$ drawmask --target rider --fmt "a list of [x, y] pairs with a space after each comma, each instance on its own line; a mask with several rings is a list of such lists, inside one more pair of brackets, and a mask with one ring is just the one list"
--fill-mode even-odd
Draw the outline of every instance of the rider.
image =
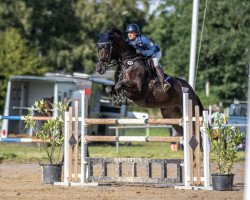
[[159, 63], [162, 53], [159, 46], [155, 43], [152, 42], [146, 35], [140, 34], [140, 30], [138, 25], [134, 23], [132, 23], [127, 26], [126, 31], [128, 35], [127, 43], [132, 46], [136, 49], [136, 53], [141, 55], [145, 57], [152, 57], [153, 63], [156, 70], [156, 73], [159, 80], [164, 91], [166, 91], [172, 86], [165, 80], [164, 79], [164, 73], [163, 69]]

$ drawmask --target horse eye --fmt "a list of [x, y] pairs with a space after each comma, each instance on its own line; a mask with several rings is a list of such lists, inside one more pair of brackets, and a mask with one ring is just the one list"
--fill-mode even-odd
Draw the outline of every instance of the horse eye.
[[110, 44], [105, 44], [105, 47], [108, 48], [110, 47]]
[[100, 49], [104, 48], [105, 44], [97, 44], [97, 48]]

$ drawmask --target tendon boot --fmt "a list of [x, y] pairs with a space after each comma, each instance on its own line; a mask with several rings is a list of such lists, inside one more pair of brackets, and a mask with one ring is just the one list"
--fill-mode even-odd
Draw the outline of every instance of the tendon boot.
[[171, 86], [169, 83], [170, 82], [165, 81], [164, 78], [164, 73], [162, 68], [158, 65], [154, 68], [156, 68], [156, 73], [159, 80], [161, 84], [162, 88], [164, 92], [168, 91]]

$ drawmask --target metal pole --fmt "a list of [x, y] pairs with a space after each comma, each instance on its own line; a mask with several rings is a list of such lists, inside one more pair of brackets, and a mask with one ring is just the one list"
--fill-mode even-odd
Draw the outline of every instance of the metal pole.
[[58, 115], [58, 87], [57, 82], [54, 86], [54, 99], [53, 103], [57, 105], [56, 106], [53, 112], [53, 117], [57, 117]]
[[147, 123], [146, 128], [146, 136], [149, 137], [149, 128]]
[[[116, 144], [116, 152], [118, 155], [119, 151], [119, 142], [117, 139]], [[115, 128], [115, 131], [116, 137], [119, 137], [119, 132], [118, 128]]]
[[[20, 107], [23, 107], [24, 106], [25, 94], [25, 87], [23, 81], [21, 84], [21, 94], [20, 94], [21, 96], [17, 98], [20, 98]], [[22, 132], [24, 127], [22, 126], [24, 125], [20, 120], [19, 122], [19, 133], [20, 133]], [[23, 111], [21, 108], [19, 111], [19, 116], [22, 116], [23, 115]], [[32, 137], [32, 133], [31, 135], [28, 136]]]
[[[12, 85], [11, 81], [8, 81], [7, 91], [5, 103], [4, 114], [5, 116], [9, 116], [10, 103], [11, 93], [11, 89]], [[8, 136], [8, 130], [9, 132], [8, 128], [9, 122], [8, 120], [3, 120], [2, 123], [2, 129], [0, 134], [0, 138], [7, 138]]]
[[193, 0], [193, 7], [192, 22], [191, 39], [190, 56], [189, 74], [189, 83], [195, 91], [195, 73], [196, 55], [197, 37], [198, 26], [198, 22], [199, 6], [199, 0]]

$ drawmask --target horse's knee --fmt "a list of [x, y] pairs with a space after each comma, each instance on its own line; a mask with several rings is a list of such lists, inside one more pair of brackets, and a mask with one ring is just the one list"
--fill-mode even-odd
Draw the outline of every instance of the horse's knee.
[[122, 86], [121, 82], [118, 82], [115, 86], [115, 90], [117, 91], [121, 90]]

